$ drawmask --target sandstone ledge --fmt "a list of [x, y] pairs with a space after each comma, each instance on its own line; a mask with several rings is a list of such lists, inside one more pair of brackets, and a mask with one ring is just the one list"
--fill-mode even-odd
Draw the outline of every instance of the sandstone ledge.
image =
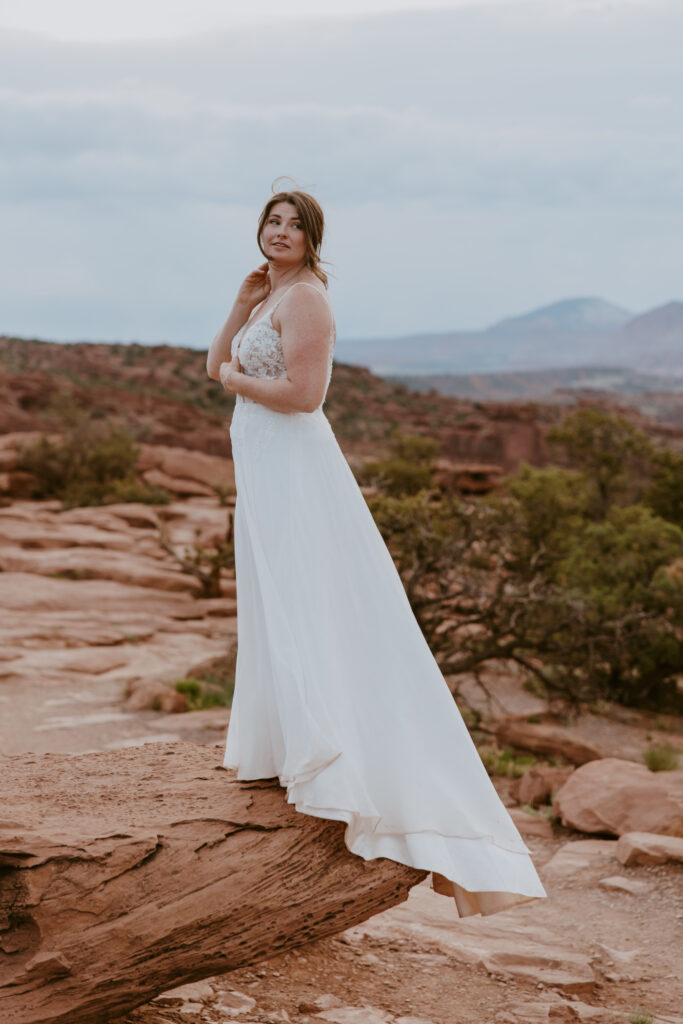
[[384, 858], [366, 861], [347, 852], [343, 839], [345, 824], [297, 813], [277, 779], [241, 782], [221, 765], [222, 744], [203, 746], [181, 743], [155, 743], [117, 751], [78, 755], [30, 754], [1, 758], [5, 798], [0, 830], [0, 1003], [2, 1024], [104, 1024], [118, 1019], [173, 986], [222, 973], [343, 930], [405, 900], [411, 888], [427, 875]]

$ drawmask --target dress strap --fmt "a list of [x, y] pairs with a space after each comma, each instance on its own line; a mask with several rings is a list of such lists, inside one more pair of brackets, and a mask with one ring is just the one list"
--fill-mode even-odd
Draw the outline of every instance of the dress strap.
[[304, 285], [313, 289], [320, 294], [323, 294], [320, 289], [310, 282], [300, 281], [290, 285], [271, 308], [270, 312], [271, 316], [272, 314], [280, 303], [291, 290], [298, 285]]

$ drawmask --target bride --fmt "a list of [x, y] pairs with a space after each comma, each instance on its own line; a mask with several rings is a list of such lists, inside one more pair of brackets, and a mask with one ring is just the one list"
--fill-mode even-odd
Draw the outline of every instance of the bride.
[[294, 189], [276, 193], [267, 202], [258, 221], [257, 241], [265, 261], [242, 282], [228, 318], [209, 346], [206, 372], [236, 398], [230, 429], [236, 488], [234, 529], [238, 640], [235, 685], [223, 765], [236, 769], [239, 780], [277, 777], [297, 812], [347, 822], [344, 838], [347, 849], [366, 860], [382, 856], [431, 873], [432, 890], [454, 899], [459, 916], [493, 913], [546, 895], [528, 849], [493, 786], [452, 695], [414, 615], [394, 563], [323, 410], [332, 370], [336, 328], [320, 258], [324, 227], [324, 214], [313, 196]]

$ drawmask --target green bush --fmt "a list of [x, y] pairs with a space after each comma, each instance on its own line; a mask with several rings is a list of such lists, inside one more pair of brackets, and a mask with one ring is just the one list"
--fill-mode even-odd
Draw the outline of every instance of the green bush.
[[649, 438], [625, 417], [590, 408], [581, 408], [570, 414], [559, 424], [548, 431], [545, 439], [552, 445], [560, 445], [572, 466], [583, 472], [587, 484], [592, 492], [594, 516], [601, 518], [612, 504], [639, 500], [651, 466], [654, 450]]
[[[490, 506], [496, 508], [499, 515], [515, 515], [515, 528], [511, 537], [512, 543], [510, 554], [522, 564], [541, 558], [546, 565], [550, 565], [571, 552], [574, 538], [589, 516], [590, 494], [582, 473], [553, 466], [539, 470], [522, 461], [517, 473], [502, 478], [503, 492], [501, 496], [493, 494], [487, 499]], [[507, 512], [500, 507], [506, 503]], [[510, 505], [509, 497], [515, 500]]]
[[227, 656], [218, 658], [209, 663], [205, 669], [196, 675], [187, 677], [177, 681], [173, 684], [175, 688], [186, 696], [189, 710], [196, 710], [215, 707], [230, 707], [232, 703], [235, 682], [236, 650], [232, 650]]
[[654, 1024], [654, 1015], [650, 1011], [642, 1009], [636, 1009], [629, 1014], [628, 1020], [628, 1024]]
[[674, 568], [683, 564], [683, 531], [642, 504], [609, 506], [603, 519], [595, 519], [595, 491], [582, 472], [554, 467], [538, 470], [527, 465], [506, 479], [504, 491], [465, 502], [430, 491], [398, 497], [381, 494], [367, 502], [394, 559], [415, 615], [444, 674], [472, 673], [488, 661], [514, 661], [526, 672], [528, 684], [546, 696], [564, 697], [571, 702], [607, 700], [663, 711], [680, 709], [683, 702], [676, 682], [683, 670], [683, 574]]
[[532, 755], [518, 755], [506, 748], [500, 749], [493, 746], [485, 745], [479, 748], [479, 754], [488, 772], [493, 775], [504, 776], [511, 778], [518, 778], [522, 776], [537, 763], [537, 759]]
[[373, 460], [366, 462], [359, 471], [358, 476], [359, 483], [371, 484], [391, 496], [398, 497], [417, 494], [420, 490], [431, 487], [432, 475], [429, 467], [415, 464], [399, 458], [393, 458], [386, 460]]
[[[556, 565], [555, 577], [570, 586], [580, 586], [606, 615], [617, 613], [627, 605], [635, 605], [662, 610], [676, 597], [666, 585], [660, 570], [683, 556], [683, 530], [657, 516], [643, 504], [624, 507], [613, 506], [602, 523], [589, 523], [575, 536], [572, 551]], [[683, 609], [683, 592], [678, 597]]]
[[678, 749], [669, 744], [651, 744], [643, 753], [643, 760], [650, 771], [676, 770], [678, 766], [680, 753]]
[[392, 430], [389, 440], [390, 456], [383, 460], [368, 460], [357, 473], [358, 482], [362, 484], [371, 484], [387, 495], [398, 498], [418, 494], [421, 490], [433, 487], [433, 461], [438, 449], [438, 443], [435, 439], [419, 435], [405, 435], [396, 430]]
[[72, 423], [58, 444], [44, 436], [34, 443], [23, 447], [18, 456], [17, 468], [31, 473], [35, 480], [32, 496], [38, 499], [56, 498], [62, 501], [63, 507], [88, 506], [124, 502], [169, 503], [172, 497], [163, 489], [142, 483], [136, 477], [135, 472], [138, 456], [138, 449], [129, 433], [91, 417]]
[[656, 453], [653, 460], [654, 468], [644, 499], [657, 515], [678, 525], [683, 527], [683, 456], [669, 449], [665, 449]]

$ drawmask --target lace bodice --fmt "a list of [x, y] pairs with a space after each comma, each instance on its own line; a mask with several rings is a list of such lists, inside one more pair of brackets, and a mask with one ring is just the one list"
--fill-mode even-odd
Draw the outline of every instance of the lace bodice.
[[[285, 296], [292, 289], [287, 289], [267, 314], [254, 320], [250, 325], [245, 324], [233, 338], [231, 355], [238, 355], [243, 372], [256, 377], [271, 379], [287, 377], [287, 369], [279, 333], [272, 324], [272, 314]], [[333, 325], [329, 341], [328, 366], [326, 392], [331, 378], [336, 332]], [[254, 400], [238, 394], [235, 401], [253, 402]], [[317, 287], [307, 282], [297, 282], [293, 287], [300, 283], [319, 291]]]

